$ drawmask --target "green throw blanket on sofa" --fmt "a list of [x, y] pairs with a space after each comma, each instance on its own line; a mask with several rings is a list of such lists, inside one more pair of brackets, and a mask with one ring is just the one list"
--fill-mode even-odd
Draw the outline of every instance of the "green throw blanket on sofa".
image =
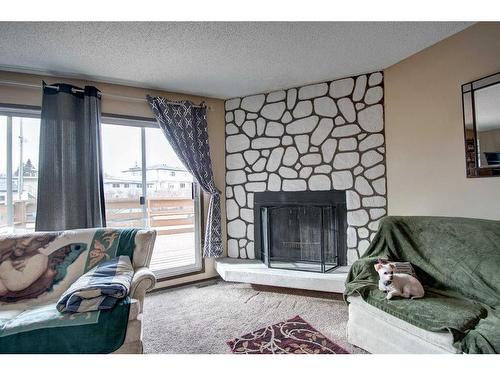
[[[456, 347], [467, 353], [500, 353], [500, 221], [459, 218], [435, 217], [386, 217], [381, 222], [379, 230], [363, 257], [354, 263], [350, 270], [346, 284], [346, 296], [358, 293], [369, 303], [395, 316], [424, 329], [435, 331], [449, 330], [453, 335]], [[387, 301], [383, 292], [377, 291], [378, 276], [374, 269], [374, 264], [378, 258], [386, 258], [395, 261], [409, 261], [414, 265], [419, 279], [424, 285], [427, 294], [423, 299], [415, 300], [395, 299]]]

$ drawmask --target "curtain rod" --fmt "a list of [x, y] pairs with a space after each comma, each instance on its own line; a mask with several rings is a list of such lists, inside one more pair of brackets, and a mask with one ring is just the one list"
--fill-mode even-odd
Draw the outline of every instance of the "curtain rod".
[[[0, 85], [15, 86], [22, 86], [31, 88], [42, 89], [42, 85], [37, 84], [33, 84], [15, 81], [0, 80]], [[132, 101], [140, 102], [144, 102], [148, 101], [144, 98], [141, 98], [126, 96], [111, 94], [100, 92], [101, 96], [106, 97], [125, 100]], [[46, 85], [46, 87], [58, 90], [60, 88], [56, 85]], [[84, 90], [80, 89], [72, 89], [73, 92], [84, 92]], [[180, 105], [179, 103], [173, 102], [168, 101], [167, 103], [173, 105]], [[193, 107], [199, 108], [203, 108], [203, 105], [193, 105]], [[211, 111], [213, 109], [208, 106], [206, 108]]]

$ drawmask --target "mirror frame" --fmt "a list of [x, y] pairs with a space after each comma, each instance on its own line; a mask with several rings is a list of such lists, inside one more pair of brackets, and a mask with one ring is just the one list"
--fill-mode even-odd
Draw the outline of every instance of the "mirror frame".
[[[474, 94], [475, 91], [484, 88], [498, 84], [500, 84], [500, 72], [472, 81], [462, 85], [462, 107], [463, 115], [464, 137], [466, 172], [467, 178], [490, 177], [500, 177], [500, 165], [488, 166], [480, 167], [479, 160], [479, 156], [477, 152], [478, 144], [476, 125]], [[472, 133], [467, 131], [467, 121], [472, 122]]]

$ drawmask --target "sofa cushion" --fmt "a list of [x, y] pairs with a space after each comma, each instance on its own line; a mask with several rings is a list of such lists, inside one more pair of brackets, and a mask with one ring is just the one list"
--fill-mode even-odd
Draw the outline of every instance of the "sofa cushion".
[[373, 354], [421, 354], [444, 353], [458, 353], [461, 351], [453, 345], [454, 341], [453, 335], [448, 331], [434, 331], [425, 330], [385, 312], [378, 308], [364, 301], [362, 297], [358, 296], [348, 296], [349, 306], [348, 337], [349, 342], [364, 349]]
[[425, 297], [421, 299], [412, 299], [394, 298], [390, 300], [386, 300], [386, 294], [379, 290], [372, 290], [367, 295], [366, 302], [375, 307], [398, 318], [406, 321], [418, 327], [431, 331], [450, 331], [454, 336], [456, 340], [463, 337], [463, 333], [475, 327], [479, 321], [487, 315], [486, 309], [479, 304], [467, 300], [447, 296], [433, 292], [427, 291]]
[[[111, 353], [120, 347], [124, 342], [129, 318], [130, 304], [129, 297], [119, 301], [112, 310], [70, 314], [63, 314], [57, 311], [55, 303], [43, 305], [26, 310], [8, 309], [0, 310], [0, 353], [75, 353]], [[137, 306], [131, 311], [137, 317]]]

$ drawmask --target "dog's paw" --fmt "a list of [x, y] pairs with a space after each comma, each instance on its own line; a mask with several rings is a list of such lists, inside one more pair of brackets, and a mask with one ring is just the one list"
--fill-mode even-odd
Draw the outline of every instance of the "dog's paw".
[[388, 293], [386, 297], [387, 300], [390, 300], [393, 296], [393, 294], [392, 293]]

